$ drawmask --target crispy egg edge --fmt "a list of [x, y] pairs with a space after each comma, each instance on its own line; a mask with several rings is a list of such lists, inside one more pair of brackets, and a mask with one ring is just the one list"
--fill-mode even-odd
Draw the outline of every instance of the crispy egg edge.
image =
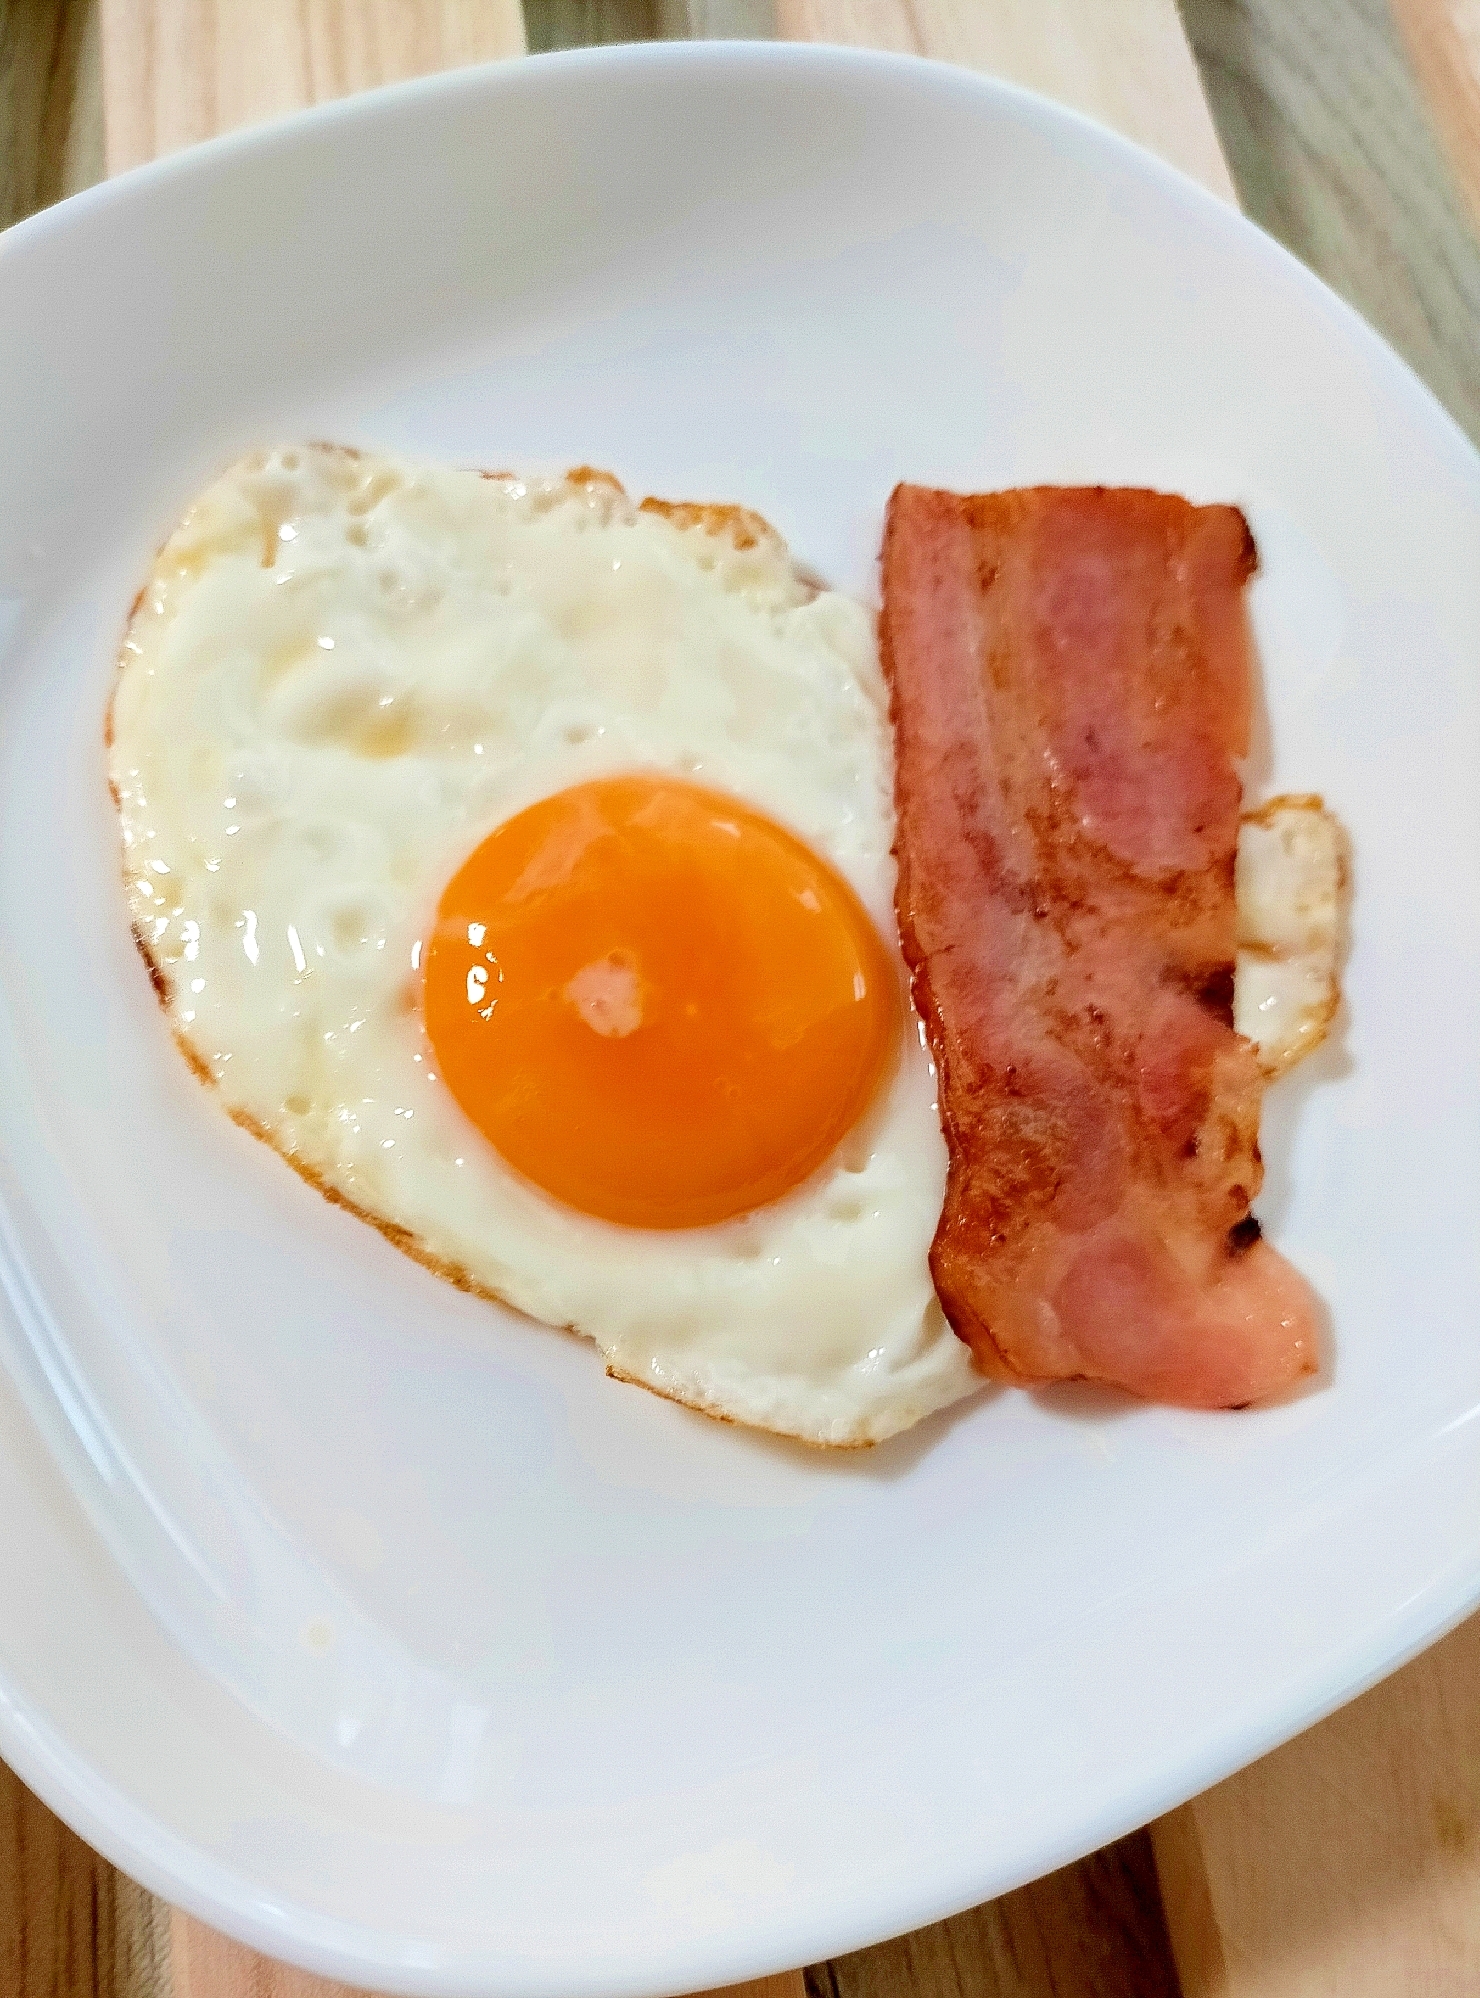
[[[314, 1167], [288, 1150], [248, 1111], [226, 1108], [232, 1123], [267, 1147], [328, 1202], [370, 1225], [394, 1248], [458, 1290], [514, 1312], [529, 1323], [538, 1323], [502, 1293], [476, 1279], [464, 1266], [434, 1253], [412, 1230], [376, 1214], [328, 1182]], [[782, 536], [760, 514], [737, 504], [668, 501], [649, 496], [640, 501], [637, 511], [661, 515], [679, 530], [728, 539], [739, 553], [766, 543], [791, 559]], [[846, 1453], [874, 1448], [873, 1439], [839, 1441], [803, 1436], [756, 1422], [741, 1423], [720, 1407], [674, 1392], [604, 1363], [608, 1378], [638, 1387], [729, 1427], [748, 1428], [815, 1452]], [[175, 1043], [192, 1074], [208, 1090], [217, 1091], [219, 1081], [169, 1016], [174, 996], [170, 977], [137, 924], [130, 924], [131, 934]], [[124, 649], [147, 593], [147, 583], [135, 594], [125, 626], [104, 723], [104, 749], [113, 748], [114, 704], [125, 661]], [[583, 464], [565, 473], [566, 483], [577, 489], [601, 486], [625, 496], [626, 488], [613, 473]], [[363, 455], [356, 447], [314, 442], [305, 448], [357, 459]], [[824, 587], [812, 572], [792, 561], [793, 574], [814, 596]], [[596, 1344], [579, 1326], [569, 1323], [553, 1328]], [[108, 785], [115, 811], [122, 808], [117, 790], [110, 777]], [[509, 472], [481, 471], [488, 480], [513, 477]], [[168, 542], [169, 535], [156, 550], [156, 559]]]

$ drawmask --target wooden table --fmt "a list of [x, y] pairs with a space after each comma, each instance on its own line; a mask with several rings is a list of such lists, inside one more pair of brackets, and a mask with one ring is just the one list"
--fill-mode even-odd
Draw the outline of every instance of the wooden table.
[[[1365, 311], [1479, 442], [1480, 438], [1480, 0], [1370, 0], [1181, 0], [1181, 26], [1171, 0], [523, 0], [256, 0], [0, 0], [0, 225], [140, 158], [268, 112], [414, 72], [536, 48], [655, 35], [777, 34], [914, 49], [1016, 76], [1118, 124], [1241, 204]], [[1012, 1998], [1378, 1998], [1469, 1998], [1480, 1992], [1480, 1617], [1353, 1706], [1151, 1828], [996, 1902], [901, 1940], [744, 1989], [751, 1998]], [[0, 1998], [329, 1998], [338, 1988], [264, 1962], [159, 1903], [88, 1850], [0, 1765]]]

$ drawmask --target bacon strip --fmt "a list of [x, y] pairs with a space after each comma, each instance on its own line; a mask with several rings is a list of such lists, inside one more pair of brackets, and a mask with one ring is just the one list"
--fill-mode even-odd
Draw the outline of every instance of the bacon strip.
[[1162, 1402], [1201, 1407], [1244, 1405], [1285, 1387], [1317, 1364], [1317, 1305], [1303, 1278], [1261, 1238], [1248, 1209], [1263, 1177], [1257, 1142], [1262, 1081], [1251, 1044], [1234, 1033], [1235, 858], [1242, 787], [1233, 762], [1247, 747], [1252, 682], [1242, 590], [1258, 559], [1242, 513], [1139, 490], [1041, 488], [971, 497], [901, 485], [891, 498], [883, 554], [883, 653], [895, 723], [899, 922], [916, 998], [937, 1065], [950, 1175], [931, 1265], [945, 1313], [987, 1373], [1020, 1383], [1087, 1376]]

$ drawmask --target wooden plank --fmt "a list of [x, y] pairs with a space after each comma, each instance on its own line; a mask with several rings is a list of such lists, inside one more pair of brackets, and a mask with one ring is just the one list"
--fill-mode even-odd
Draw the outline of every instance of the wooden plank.
[[[1459, 1998], [1480, 1989], [1480, 1619], [1346, 1710], [1152, 1828], [1165, 1909], [1186, 1998]], [[1480, 443], [1480, 247], [1430, 141], [1414, 79], [1393, 26], [1398, 16], [1463, 188], [1480, 186], [1480, 44], [1472, 0], [1366, 0], [1183, 0], [1188, 24], [1245, 206], [1357, 304], [1408, 358]]]
[[605, 45], [651, 38], [659, 32], [659, 0], [526, 0], [525, 16], [530, 52], [537, 53], [578, 46]]
[[[520, 0], [441, 0], [439, 5], [406, 6], [395, 0], [361, 0], [353, 7], [336, 0], [258, 0], [250, 9], [233, 0], [102, 0], [103, 97], [108, 171], [112, 172], [227, 129], [406, 76], [524, 52], [525, 34]], [[138, 1998], [361, 1998], [348, 1987], [266, 1959], [178, 1910], [165, 1911], [136, 1888], [141, 1900], [135, 1926], [150, 1937], [154, 1949], [135, 1988]], [[802, 1974], [798, 1972], [735, 1988], [729, 1998], [804, 1998]], [[34, 1910], [23, 1909], [6, 1929], [23, 1938], [37, 1932]], [[30, 1899], [26, 1869], [5, 1870]]]
[[1170, 1929], [1186, 1998], [1467, 1998], [1480, 1990], [1480, 1624], [1478, 1617], [1364, 1698], [1162, 1821], [1153, 1831]]
[[1178, 1998], [1178, 1981], [1163, 1922], [1149, 1840], [1139, 1833], [994, 1902], [890, 1943], [844, 1957], [807, 1974], [810, 1998], [1065, 1998]]
[[157, 1975], [167, 1952], [160, 1904], [104, 1861], [45, 1808], [6, 1766], [0, 1763], [0, 1992], [7, 1998], [147, 1998], [168, 1990]]
[[1408, 51], [1476, 223], [1480, 225], [1480, 0], [1392, 0], [1393, 12], [1407, 45]]
[[0, 0], [0, 229], [102, 177], [101, 134], [98, 97], [97, 0]]
[[656, 32], [663, 39], [770, 39], [774, 33], [774, 0], [656, 0]]
[[[373, 1998], [370, 1994], [261, 1957], [177, 1911], [171, 1911], [169, 1981], [159, 1987], [158, 1998]], [[800, 1971], [755, 1981], [708, 1994], [706, 1998], [805, 1998], [804, 1978]]]
[[[1460, 1998], [1480, 1989], [1480, 1620], [1475, 1620], [1361, 1700], [1152, 1828], [1165, 1911], [1186, 1998]], [[1480, 442], [1480, 251], [1433, 151], [1392, 20], [1397, 16], [1471, 199], [1480, 183], [1480, 5], [1466, 0], [1366, 0], [1302, 0], [1298, 19], [1286, 0], [1184, 0], [1186, 19], [1247, 207], [1358, 305], [1414, 364]]]
[[[1415, 368], [1476, 441], [1480, 443], [1480, 238], [1435, 140], [1387, 0], [1180, 0], [1241, 200], [1247, 212], [1347, 297]], [[1454, 0], [1404, 0], [1410, 28], [1421, 13], [1436, 20]]]
[[[1057, 0], [852, 0], [776, 0], [777, 30], [786, 39], [839, 42], [930, 56], [1003, 75], [1084, 110], [1161, 152], [1227, 199], [1234, 191], [1186, 38], [1171, 0]], [[1012, 1894], [910, 1936], [819, 1966], [807, 1974], [812, 1998], [1067, 1998], [1177, 1998], [1178, 1981], [1164, 1926], [1149, 1840], [1140, 1833]]]
[[863, 45], [925, 55], [989, 72], [1026, 85], [1096, 117], [1156, 151], [1224, 197], [1233, 199], [1233, 188], [1194, 60], [1172, 0], [981, 0], [776, 0], [777, 29], [782, 38]]
[[220, 0], [101, 0], [105, 161], [111, 173], [235, 127], [395, 80], [462, 64], [523, 53], [524, 31], [520, 0], [436, 0], [436, 4], [409, 5], [403, 0]]
[[260, 1956], [175, 1909], [169, 1915], [170, 1952], [167, 1981], [161, 1987], [159, 1998], [364, 1998], [364, 1993]]

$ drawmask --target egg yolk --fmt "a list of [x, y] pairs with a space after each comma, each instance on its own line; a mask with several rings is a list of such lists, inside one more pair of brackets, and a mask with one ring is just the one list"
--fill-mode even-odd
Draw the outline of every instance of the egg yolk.
[[774, 1200], [818, 1169], [867, 1107], [897, 1051], [902, 1014], [894, 961], [850, 885], [788, 831], [730, 797], [662, 777], [630, 776], [582, 784], [539, 802], [495, 829], [455, 874], [441, 899], [424, 966], [425, 1021], [443, 1078], [466, 1113], [510, 1165], [559, 1201], [608, 1221], [661, 1230], [712, 1224]]

